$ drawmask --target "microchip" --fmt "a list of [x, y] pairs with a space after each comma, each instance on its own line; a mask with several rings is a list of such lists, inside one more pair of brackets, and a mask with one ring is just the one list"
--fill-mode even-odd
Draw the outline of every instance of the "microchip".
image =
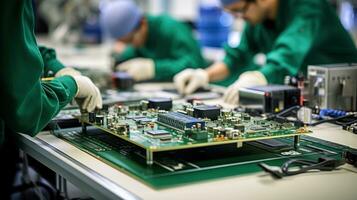
[[142, 123], [147, 123], [152, 122], [152, 120], [148, 118], [143, 118], [139, 119], [139, 122]]
[[210, 105], [198, 105], [200, 106], [195, 106], [194, 109], [193, 116], [197, 118], [207, 118], [213, 120], [217, 120], [220, 114], [220, 110], [221, 110], [219, 107]]
[[148, 108], [158, 109], [163, 110], [171, 110], [172, 108], [172, 99], [168, 98], [150, 98], [152, 99], [148, 99]]
[[154, 136], [163, 135], [170, 135], [170, 133], [165, 130], [151, 130], [147, 131], [147, 133]]
[[146, 131], [146, 135], [147, 134], [151, 137], [156, 139], [165, 140], [169, 140], [173, 137], [172, 136], [168, 131], [164, 130], [148, 130], [150, 131]]
[[148, 118], [144, 117], [140, 118], [135, 118], [134, 121], [136, 122], [145, 123], [153, 121], [152, 120]]
[[249, 128], [254, 131], [259, 131], [266, 130], [266, 128], [264, 127], [258, 126], [254, 126]]
[[126, 116], [127, 119], [131, 119], [136, 120], [136, 119], [145, 118], [145, 117], [141, 115], [136, 115], [138, 116], [134, 115], [130, 115], [132, 116]]
[[187, 128], [191, 128], [195, 126], [200, 128], [203, 129], [205, 128], [205, 123], [203, 120], [192, 117], [181, 113], [175, 112], [171, 112], [167, 113], [160, 113], [158, 116], [158, 122], [162, 123], [162, 124], [170, 126], [181, 130], [185, 130]]

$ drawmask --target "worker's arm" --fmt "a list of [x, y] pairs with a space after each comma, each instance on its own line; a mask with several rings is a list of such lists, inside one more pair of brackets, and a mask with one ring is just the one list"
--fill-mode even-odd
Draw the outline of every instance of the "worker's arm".
[[39, 46], [39, 49], [43, 60], [44, 66], [44, 76], [46, 77], [48, 76], [50, 71], [55, 75], [57, 72], [65, 67], [58, 59], [57, 61], [56, 53], [54, 49], [48, 48], [43, 46]]
[[[284, 77], [287, 75], [294, 75], [298, 74], [299, 70], [302, 65], [305, 58], [313, 46], [314, 41], [315, 41], [319, 31], [324, 31], [319, 28], [321, 24], [320, 16], [324, 14], [318, 8], [314, 9], [303, 9], [305, 8], [301, 7], [295, 12], [299, 14], [297, 14], [290, 25], [277, 39], [273, 47], [273, 49], [267, 56], [267, 61], [266, 65], [262, 68], [260, 70], [265, 76], [269, 83], [274, 83], [279, 84], [283, 83]], [[305, 12], [307, 10], [310, 12]]]
[[115, 67], [116, 65], [131, 59], [135, 58], [139, 56], [137, 51], [138, 51], [137, 49], [130, 45], [128, 45], [124, 50], [122, 53], [113, 53], [112, 56], [113, 57], [115, 62]]
[[234, 73], [236, 67], [237, 68], [246, 67], [250, 62], [256, 52], [256, 48], [252, 35], [251, 26], [247, 25], [242, 35], [241, 41], [239, 45], [235, 48], [226, 46], [225, 49], [226, 54], [223, 62], [219, 62], [215, 63], [206, 69], [207, 75], [208, 73], [209, 82], [213, 82], [222, 80], [226, 78], [230, 73]]
[[[221, 80], [227, 77], [229, 73], [234, 73], [239, 68], [245, 68], [250, 69], [249, 67], [252, 63], [253, 57], [258, 53], [258, 49], [255, 37], [254, 31], [252, 26], [247, 23], [243, 31], [239, 45], [236, 47], [229, 47], [227, 44], [225, 47], [225, 52], [226, 54], [223, 60], [223, 64], [217, 64], [217, 68], [215, 71], [222, 74], [216, 74], [212, 73], [212, 76], [216, 76], [219, 78], [215, 79], [213, 77], [212, 81], [216, 81]], [[243, 69], [239, 71], [244, 71]]]
[[226, 54], [223, 62], [219, 62], [212, 65], [205, 70], [199, 69], [194, 70], [192, 69], [187, 69], [181, 72], [174, 77], [174, 83], [179, 93], [187, 95], [190, 94], [200, 87], [204, 87], [210, 82], [222, 80], [227, 77], [230, 73], [234, 73], [239, 68], [246, 67], [253, 57], [256, 52], [256, 47], [253, 41], [251, 28], [248, 24], [243, 32], [240, 44], [234, 48], [226, 46], [225, 49]]
[[0, 33], [0, 44], [7, 51], [2, 51], [0, 58], [0, 100], [0, 121], [3, 121], [6, 127], [12, 131], [25, 133], [30, 135], [34, 135], [40, 131], [59, 111], [63, 107], [72, 100], [77, 91], [76, 82], [69, 76], [65, 76], [54, 79], [53, 81], [44, 83], [40, 79], [44, 69], [44, 63], [33, 33], [34, 27], [34, 19], [31, 1], [7, 1], [0, 9], [0, 24], [1, 30], [7, 30]]
[[199, 66], [196, 61], [195, 58], [193, 58], [192, 54], [191, 56], [188, 49], [186, 50], [182, 49], [175, 52], [175, 57], [171, 59], [154, 59], [155, 71], [155, 77], [154, 79], [158, 81], [167, 81], [172, 80], [173, 76], [178, 73], [184, 69], [189, 67], [192, 68], [198, 68]]
[[206, 70], [207, 73], [209, 78], [209, 82], [213, 82], [217, 81], [222, 80], [228, 76], [230, 72], [226, 64], [222, 62], [219, 62], [215, 63], [208, 68]]
[[198, 44], [193, 37], [191, 32], [187, 27], [181, 26], [178, 32], [176, 29], [172, 29], [170, 32], [166, 33], [167, 36], [166, 41], [162, 45], [172, 44], [167, 47], [167, 51], [170, 51], [170, 58], [162, 59], [154, 59], [155, 69], [155, 80], [162, 81], [171, 81], [174, 76], [181, 71], [187, 68], [204, 68], [206, 64], [203, 58]]

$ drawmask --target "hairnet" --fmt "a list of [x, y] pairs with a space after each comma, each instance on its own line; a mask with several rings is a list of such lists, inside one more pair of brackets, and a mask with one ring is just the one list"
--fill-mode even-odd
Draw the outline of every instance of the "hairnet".
[[133, 1], [129, 0], [119, 0], [115, 1], [111, 1], [102, 6], [101, 12], [100, 21], [102, 28], [105, 33], [109, 34], [110, 37], [117, 39], [125, 36], [134, 31], [138, 25], [141, 19], [142, 15], [142, 11], [135, 5]]

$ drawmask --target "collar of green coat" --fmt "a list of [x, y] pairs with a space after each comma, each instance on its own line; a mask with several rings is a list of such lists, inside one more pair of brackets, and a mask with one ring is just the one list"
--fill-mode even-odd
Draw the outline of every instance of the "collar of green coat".
[[275, 20], [266, 20], [259, 25], [257, 26], [262, 26], [264, 29], [269, 30], [274, 32], [279, 33], [284, 30], [288, 21], [289, 15], [292, 13], [289, 13], [289, 8], [288, 1], [291, 1], [289, 0], [279, 0], [278, 5], [278, 10], [277, 15]]
[[288, 3], [290, 0], [279, 0], [278, 7], [278, 11], [276, 19], [276, 27], [281, 30], [285, 26], [287, 18], [288, 18], [288, 14], [289, 10]]
[[145, 15], [147, 20], [148, 25], [148, 29], [147, 38], [144, 46], [147, 47], [154, 46], [157, 41], [156, 38], [157, 38], [161, 37], [158, 35], [157, 28], [158, 24], [156, 24], [156, 17], [148, 14]]

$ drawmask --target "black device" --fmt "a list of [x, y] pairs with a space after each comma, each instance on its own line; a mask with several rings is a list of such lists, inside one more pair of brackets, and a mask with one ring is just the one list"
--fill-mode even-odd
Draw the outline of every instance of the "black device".
[[269, 85], [265, 86], [258, 86], [246, 88], [241, 88], [239, 91], [239, 98], [240, 104], [243, 108], [250, 109], [254, 109], [264, 113], [276, 113], [291, 107], [294, 106], [299, 105], [300, 97], [301, 96], [300, 89], [291, 86], [283, 85]]
[[357, 150], [355, 149], [351, 149], [343, 152], [343, 157], [347, 163], [353, 165], [355, 167], [357, 167]]
[[115, 72], [112, 74], [112, 78], [114, 87], [120, 90], [132, 90], [134, 85], [134, 81], [133, 77], [128, 74], [129, 73], [123, 72]]
[[156, 109], [167, 110], [171, 110], [173, 105], [172, 103], [172, 99], [168, 98], [152, 98], [148, 99], [148, 108]]
[[193, 116], [197, 118], [207, 118], [213, 120], [217, 120], [220, 114], [220, 112], [221, 108], [217, 106], [209, 105], [197, 105], [199, 106], [194, 106], [194, 109]]

